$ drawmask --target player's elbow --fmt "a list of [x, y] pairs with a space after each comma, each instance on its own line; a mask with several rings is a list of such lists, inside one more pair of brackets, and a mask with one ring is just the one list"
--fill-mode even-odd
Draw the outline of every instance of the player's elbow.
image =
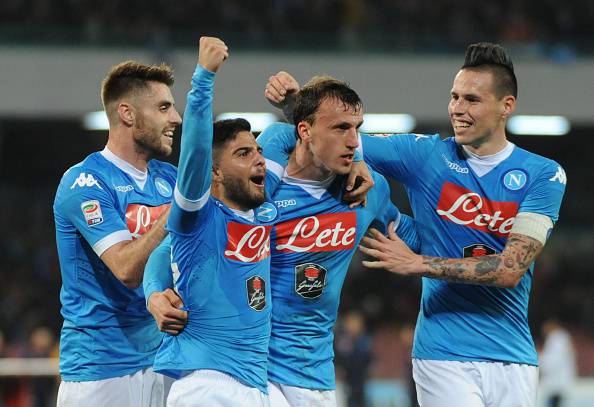
[[142, 283], [142, 274], [139, 273], [134, 269], [130, 267], [129, 268], [125, 268], [118, 270], [115, 274], [117, 279], [125, 286], [130, 289], [135, 289], [139, 287]]

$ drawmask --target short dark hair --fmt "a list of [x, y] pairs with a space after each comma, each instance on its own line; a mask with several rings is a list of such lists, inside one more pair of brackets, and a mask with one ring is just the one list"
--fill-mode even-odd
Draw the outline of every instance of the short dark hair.
[[494, 79], [494, 91], [497, 96], [501, 98], [507, 95], [512, 95], [517, 98], [517, 82], [511, 57], [507, 54], [504, 48], [498, 44], [484, 42], [472, 44], [466, 49], [464, 65], [460, 69], [467, 69], [486, 70], [491, 71]]
[[361, 100], [357, 93], [352, 89], [348, 83], [328, 76], [315, 76], [302, 87], [295, 97], [295, 103], [293, 111], [293, 121], [296, 126], [303, 120], [313, 125], [315, 118], [315, 114], [324, 100], [329, 99], [334, 99], [342, 102], [345, 106], [357, 111], [361, 110], [363, 105]]
[[240, 118], [233, 119], [227, 119], [213, 122], [213, 141], [212, 150], [213, 164], [218, 165], [220, 158], [220, 154], [221, 152], [228, 142], [233, 141], [239, 132], [245, 131], [250, 132], [251, 130], [251, 125], [246, 119]]
[[101, 87], [101, 98], [105, 109], [107, 112], [107, 105], [119, 99], [124, 96], [140, 90], [144, 90], [148, 89], [148, 82], [152, 81], [162, 83], [170, 87], [174, 84], [173, 70], [170, 66], [163, 63], [159, 65], [147, 65], [134, 61], [129, 60], [120, 63], [111, 67], [105, 78], [103, 79]]

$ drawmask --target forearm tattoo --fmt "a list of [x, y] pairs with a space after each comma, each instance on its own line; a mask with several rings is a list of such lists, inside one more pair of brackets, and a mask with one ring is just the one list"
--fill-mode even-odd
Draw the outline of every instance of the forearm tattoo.
[[443, 279], [452, 282], [487, 285], [502, 285], [511, 278], [521, 278], [532, 262], [542, 249], [542, 244], [538, 241], [527, 236], [511, 234], [502, 253], [477, 257], [472, 257], [460, 259], [455, 259], [439, 257], [423, 256], [423, 263], [429, 270], [423, 276]]

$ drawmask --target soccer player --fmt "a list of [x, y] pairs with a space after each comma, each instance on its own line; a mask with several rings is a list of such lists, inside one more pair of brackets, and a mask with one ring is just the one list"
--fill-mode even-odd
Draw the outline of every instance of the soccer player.
[[[437, 136], [409, 134], [384, 137], [361, 136], [365, 160], [382, 173], [403, 183], [407, 189], [419, 230], [422, 256], [415, 255], [392, 233], [389, 240], [376, 231], [373, 238], [363, 238], [362, 250], [378, 260], [363, 263], [370, 268], [383, 268], [399, 274], [423, 276], [423, 291], [413, 350], [413, 372], [420, 404], [424, 406], [472, 406], [535, 405], [538, 375], [536, 353], [527, 320], [527, 307], [535, 259], [541, 251], [556, 221], [566, 182], [566, 174], [557, 163], [517, 147], [506, 139], [505, 125], [516, 106], [517, 85], [512, 61], [500, 45], [483, 43], [468, 46], [464, 64], [454, 79], [449, 110], [455, 137], [442, 140]], [[265, 96], [281, 107], [286, 106], [294, 86], [293, 78], [282, 72], [271, 78]]]
[[[400, 215], [398, 209], [389, 202], [389, 183], [380, 175], [372, 171], [374, 186], [367, 195], [367, 205], [351, 209], [343, 200], [344, 183], [352, 167], [355, 150], [358, 146], [358, 129], [363, 121], [363, 108], [359, 95], [344, 82], [328, 77], [315, 77], [298, 92], [292, 112], [294, 126], [274, 123], [257, 138], [267, 160], [267, 169], [281, 181], [272, 198], [282, 208], [272, 234], [271, 286], [272, 290], [272, 326], [268, 364], [270, 403], [274, 406], [332, 406], [336, 406], [333, 343], [333, 330], [336, 320], [341, 290], [350, 261], [361, 238], [371, 224], [384, 228], [393, 220], [398, 234], [415, 247], [416, 231], [411, 218]], [[287, 139], [298, 142], [290, 156], [285, 170]]]
[[[166, 335], [155, 359], [155, 370], [179, 377], [173, 384], [168, 399], [168, 406], [194, 406], [198, 405], [229, 406], [268, 406], [267, 387], [267, 357], [270, 332], [270, 233], [277, 211], [273, 203], [265, 201], [265, 160], [246, 120], [240, 119], [212, 123], [212, 104], [215, 74], [228, 55], [228, 48], [220, 39], [203, 36], [200, 40], [198, 63], [192, 79], [192, 87], [187, 97], [177, 182], [174, 189], [174, 198], [167, 226], [171, 236], [171, 262], [175, 275], [175, 286], [188, 313], [187, 325], [183, 329], [170, 325], [171, 335]], [[168, 258], [168, 246], [165, 240], [151, 258], [146, 270], [145, 293], [149, 299], [169, 285], [172, 279], [170, 271], [155, 257]]]
[[362, 250], [376, 260], [364, 262], [367, 267], [386, 269], [397, 274], [423, 276], [423, 290], [413, 349], [413, 372], [420, 404], [427, 407], [470, 406], [535, 406], [538, 377], [537, 356], [528, 324], [528, 304], [535, 260], [542, 250], [557, 218], [566, 183], [565, 172], [556, 162], [524, 150], [507, 140], [504, 125], [516, 106], [517, 86], [512, 61], [500, 45], [480, 43], [468, 47], [463, 65], [453, 81], [449, 110], [455, 137], [442, 140], [437, 136], [397, 135], [386, 137], [362, 136], [365, 160], [384, 174], [394, 177], [406, 186], [422, 240], [422, 255], [413, 254], [393, 233], [388, 239], [377, 232], [363, 241]]
[[167, 65], [150, 66], [128, 61], [112, 67], [102, 84], [101, 95], [110, 126], [107, 145], [102, 151], [91, 154], [64, 174], [57, 190], [54, 205], [57, 247], [62, 275], [61, 302], [64, 321], [60, 341], [60, 369], [62, 380], [58, 396], [58, 406], [88, 405], [97, 406], [120, 405], [163, 406], [165, 392], [163, 376], [155, 374], [151, 367], [162, 336], [145, 306], [143, 292], [139, 288], [148, 256], [166, 235], [164, 228], [175, 182], [176, 168], [153, 158], [167, 157], [171, 152], [174, 129], [181, 124], [181, 118], [175, 108], [170, 89], [173, 83], [172, 70]]

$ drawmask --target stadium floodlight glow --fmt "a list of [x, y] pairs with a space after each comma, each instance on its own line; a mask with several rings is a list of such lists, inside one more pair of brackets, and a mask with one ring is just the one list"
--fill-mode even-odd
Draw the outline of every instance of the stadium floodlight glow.
[[105, 111], [97, 111], [95, 112], [91, 112], [86, 114], [83, 119], [83, 125], [86, 130], [109, 130], [109, 125], [108, 120]]
[[570, 130], [570, 123], [568, 119], [562, 116], [551, 116], [521, 115], [510, 117], [507, 123], [507, 129], [512, 133], [518, 135], [531, 135], [554, 136], [560, 136], [568, 134]]
[[262, 131], [271, 124], [278, 121], [278, 117], [274, 113], [256, 112], [227, 112], [219, 114], [217, 117], [216, 115], [216, 120], [222, 120], [229, 119], [242, 118], [248, 121], [251, 126], [252, 132], [260, 132]]
[[363, 114], [364, 122], [360, 129], [361, 132], [366, 133], [407, 133], [412, 131], [416, 125], [416, 120], [412, 115], [406, 114]]

